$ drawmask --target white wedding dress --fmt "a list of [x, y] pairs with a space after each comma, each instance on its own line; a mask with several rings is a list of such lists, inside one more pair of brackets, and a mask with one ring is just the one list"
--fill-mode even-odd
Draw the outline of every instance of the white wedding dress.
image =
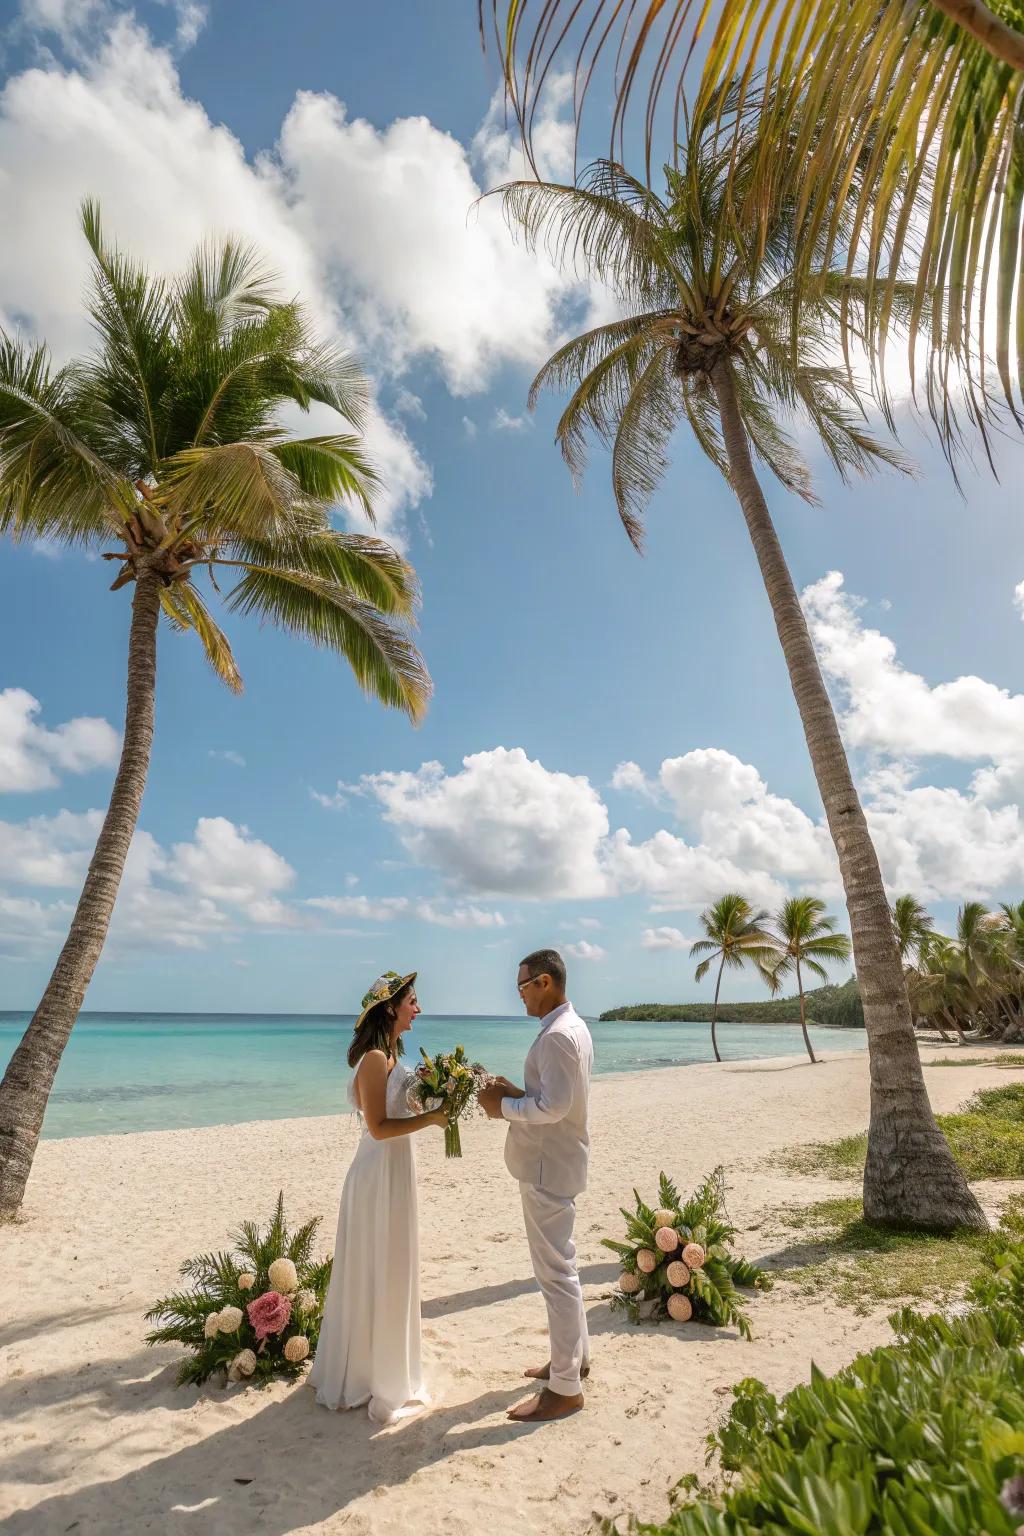
[[[332, 1409], [368, 1406], [370, 1419], [386, 1425], [421, 1410], [427, 1402], [422, 1382], [418, 1221], [415, 1160], [412, 1134], [376, 1141], [363, 1123], [361, 1137], [343, 1186], [332, 1273], [316, 1355], [309, 1378], [318, 1403]], [[388, 1118], [409, 1117], [406, 1095], [413, 1073], [399, 1061], [388, 1075], [385, 1110]], [[356, 1096], [357, 1067], [348, 1091], [350, 1102], [362, 1121]]]

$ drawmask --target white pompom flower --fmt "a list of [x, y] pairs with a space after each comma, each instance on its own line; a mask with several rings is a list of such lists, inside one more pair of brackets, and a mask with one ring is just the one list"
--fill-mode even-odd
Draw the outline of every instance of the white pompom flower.
[[272, 1262], [268, 1270], [268, 1278], [271, 1289], [275, 1290], [285, 1295], [295, 1292], [298, 1288], [298, 1277], [295, 1265], [290, 1259], [282, 1257]]
[[300, 1363], [308, 1356], [310, 1347], [308, 1338], [298, 1333], [287, 1340], [284, 1347], [284, 1358], [291, 1363]]
[[677, 1213], [666, 1208], [660, 1208], [653, 1213], [653, 1223], [656, 1229], [665, 1226], [673, 1227], [677, 1220]]
[[234, 1333], [241, 1327], [243, 1320], [243, 1313], [240, 1308], [230, 1305], [223, 1308], [217, 1316], [217, 1328], [220, 1333]]
[[645, 1248], [641, 1248], [638, 1252], [636, 1258], [638, 1267], [643, 1273], [648, 1274], [652, 1273], [657, 1267], [659, 1261], [656, 1253], [649, 1249]]
[[257, 1276], [252, 1271], [241, 1271], [238, 1276], [237, 1282], [240, 1290], [244, 1291], [248, 1291], [252, 1289], [256, 1282]]
[[204, 1337], [208, 1340], [213, 1338], [219, 1333], [219, 1321], [220, 1315], [219, 1311], [214, 1311], [207, 1314], [204, 1325]]
[[635, 1296], [640, 1287], [640, 1282], [635, 1275], [631, 1273], [628, 1269], [624, 1269], [619, 1277], [619, 1289], [624, 1296]]

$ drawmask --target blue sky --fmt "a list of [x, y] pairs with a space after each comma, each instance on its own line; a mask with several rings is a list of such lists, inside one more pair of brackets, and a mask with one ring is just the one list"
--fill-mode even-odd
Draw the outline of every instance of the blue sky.
[[[61, 358], [85, 345], [76, 205], [85, 192], [100, 196], [113, 234], [157, 265], [175, 266], [202, 235], [235, 231], [258, 241], [326, 328], [355, 347], [376, 385], [373, 446], [389, 484], [381, 529], [405, 547], [424, 583], [420, 640], [437, 692], [420, 730], [365, 700], [340, 664], [254, 624], [229, 623], [247, 691], [237, 700], [213, 679], [193, 642], [162, 634], [157, 739], [136, 849], [88, 1007], [349, 1011], [381, 968], [418, 968], [428, 1011], [513, 1011], [516, 960], [539, 942], [571, 947], [572, 993], [587, 1012], [625, 1001], [697, 996], [686, 951], [702, 904], [729, 887], [771, 905], [789, 890], [819, 891], [845, 916], [794, 703], [742, 518], [726, 487], [684, 434], [650, 514], [647, 557], [637, 558], [621, 531], [599, 454], [578, 497], [552, 443], [557, 401], [525, 416], [527, 382], [560, 336], [602, 302], [513, 246], [494, 210], [469, 205], [515, 163], [467, 0], [376, 7], [144, 4], [131, 13], [104, 0], [31, 0], [0, 8], [0, 161], [7, 233], [0, 256], [0, 324], [47, 337]], [[904, 439], [921, 473], [844, 487], [818, 465], [819, 509], [766, 487], [845, 727], [888, 880], [921, 893], [947, 927], [963, 895], [994, 901], [1024, 893], [1022, 635], [1021, 445], [1005, 444], [1001, 482], [968, 472], [962, 500], [928, 439], [910, 422]], [[76, 555], [5, 545], [0, 552], [0, 1008], [32, 1007], [57, 950], [109, 786], [121, 715], [128, 594], [108, 594], [109, 568]], [[563, 167], [568, 131], [553, 105], [541, 139], [552, 170]]]

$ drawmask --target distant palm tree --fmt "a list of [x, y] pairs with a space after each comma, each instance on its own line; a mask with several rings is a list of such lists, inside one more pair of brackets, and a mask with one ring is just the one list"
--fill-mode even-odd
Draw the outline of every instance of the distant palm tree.
[[[688, 119], [678, 168], [667, 167], [664, 199], [612, 162], [598, 161], [575, 186], [519, 182], [501, 190], [507, 215], [528, 242], [610, 287], [624, 314], [564, 344], [545, 365], [531, 387], [531, 404], [545, 386], [573, 389], [556, 434], [574, 479], [582, 477], [590, 433], [611, 450], [612, 482], [620, 517], [634, 545], [641, 546], [643, 511], [668, 466], [670, 439], [683, 421], [721, 472], [740, 504], [772, 610], [846, 892], [870, 1051], [872, 1098], [863, 1199], [869, 1221], [944, 1229], [988, 1225], [933, 1117], [920, 1063], [904, 978], [880, 867], [801, 606], [754, 464], [753, 453], [789, 488], [813, 500], [809, 472], [785, 426], [795, 413], [803, 417], [841, 475], [902, 461], [866, 431], [846, 370], [834, 362], [839, 310], [846, 303], [874, 301], [863, 287], [823, 270], [813, 293], [797, 303], [793, 281], [795, 208], [758, 170], [758, 140], [730, 119], [734, 99], [728, 91]], [[790, 146], [780, 142], [776, 158], [783, 167]]]
[[847, 963], [852, 955], [851, 942], [845, 934], [836, 932], [836, 922], [826, 911], [825, 902], [813, 897], [795, 897], [786, 901], [775, 917], [774, 941], [775, 957], [768, 969], [775, 991], [784, 977], [795, 975], [799, 997], [800, 1019], [804, 1042], [811, 1062], [816, 1063], [806, 1024], [803, 972], [807, 970], [825, 984], [830, 979], [824, 963]]
[[897, 898], [892, 907], [892, 920], [901, 961], [907, 966], [919, 958], [921, 948], [933, 931], [932, 920], [924, 905], [913, 896], [908, 894]]
[[716, 1062], [722, 1060], [717, 1043], [717, 1021], [719, 996], [723, 973], [726, 967], [739, 970], [748, 962], [752, 963], [762, 972], [772, 953], [769, 936], [763, 926], [768, 916], [767, 912], [754, 910], [743, 896], [729, 892], [703, 911], [698, 919], [707, 937], [691, 944], [690, 957], [705, 955], [695, 970], [695, 980], [701, 983], [714, 962], [718, 962], [711, 1026], [711, 1039]]
[[[338, 532], [331, 524], [333, 506], [354, 499], [371, 515], [378, 482], [365, 456], [360, 433], [368, 392], [357, 364], [316, 339], [296, 302], [280, 302], [253, 252], [232, 242], [199, 251], [176, 281], [155, 278], [105, 242], [96, 205], [84, 204], [82, 225], [92, 253], [91, 311], [99, 349], [88, 357], [53, 370], [44, 347], [30, 348], [0, 333], [0, 532], [105, 550], [119, 567], [112, 591], [134, 583], [127, 663], [127, 704], [123, 749], [108, 808], [71, 927], [42, 998], [0, 1084], [0, 1218], [15, 1216], [23, 1197], [53, 1079], [102, 949], [143, 797], [154, 729], [157, 629], [161, 612], [175, 631], [193, 630], [217, 674], [236, 692], [242, 684], [231, 650], [195, 580], [225, 569], [239, 578], [224, 600], [228, 610], [253, 615], [344, 656], [364, 691], [418, 719], [430, 694], [429, 677], [409, 634], [418, 591], [414, 572], [394, 550], [377, 539]], [[327, 436], [294, 437], [277, 422], [281, 406], [307, 408], [316, 400], [339, 416], [339, 430]]]

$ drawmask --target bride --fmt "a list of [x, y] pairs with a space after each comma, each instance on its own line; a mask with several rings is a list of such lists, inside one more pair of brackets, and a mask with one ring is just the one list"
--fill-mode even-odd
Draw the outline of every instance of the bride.
[[350, 1101], [364, 1123], [361, 1138], [343, 1186], [333, 1267], [316, 1355], [309, 1379], [319, 1403], [332, 1409], [368, 1406], [370, 1419], [388, 1424], [419, 1410], [426, 1404], [421, 1367], [420, 1297], [416, 1179], [411, 1133], [447, 1123], [443, 1109], [415, 1115], [406, 1104], [407, 1093], [415, 1074], [401, 1063], [402, 1037], [420, 1011], [414, 987], [416, 976], [386, 972], [364, 997], [347, 1058], [355, 1070], [349, 1089]]

